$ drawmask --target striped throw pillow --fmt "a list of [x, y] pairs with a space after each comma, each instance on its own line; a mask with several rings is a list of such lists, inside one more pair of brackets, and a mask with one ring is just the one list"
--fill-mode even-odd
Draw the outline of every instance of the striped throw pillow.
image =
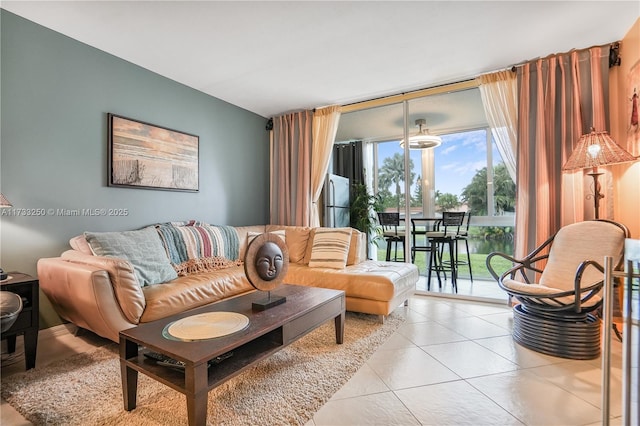
[[239, 264], [239, 238], [234, 227], [211, 225], [197, 221], [187, 221], [185, 222], [172, 222], [161, 224], [155, 226], [169, 258], [178, 275], [186, 275], [193, 273], [222, 269]]
[[321, 267], [339, 269], [343, 269], [346, 265], [350, 245], [352, 228], [317, 228], [313, 230], [311, 255], [309, 263], [309, 267]]

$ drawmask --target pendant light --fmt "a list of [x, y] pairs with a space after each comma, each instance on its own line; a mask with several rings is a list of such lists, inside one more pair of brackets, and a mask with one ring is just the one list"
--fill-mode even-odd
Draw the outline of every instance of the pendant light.
[[[429, 134], [428, 129], [422, 129], [426, 124], [426, 119], [418, 119], [414, 122], [419, 128], [418, 133], [414, 135], [409, 137], [409, 149], [423, 149], [434, 148], [438, 146], [442, 143], [442, 139], [438, 136]], [[400, 141], [400, 146], [404, 149], [404, 139]]]

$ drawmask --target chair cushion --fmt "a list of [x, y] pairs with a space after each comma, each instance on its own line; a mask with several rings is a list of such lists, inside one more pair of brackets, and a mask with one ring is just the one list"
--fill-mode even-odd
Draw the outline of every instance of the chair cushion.
[[[567, 291], [557, 288], [549, 287], [538, 284], [529, 284], [511, 279], [503, 279], [502, 284], [507, 288], [522, 293], [527, 293], [534, 296], [542, 296], [547, 295], [551, 296]], [[535, 297], [539, 302], [553, 306], [560, 306], [573, 304], [575, 301], [575, 296], [564, 296], [555, 299], [540, 297]], [[586, 308], [597, 305], [601, 299], [599, 295], [595, 295], [580, 305]], [[586, 297], [591, 293], [583, 293], [582, 298]]]
[[405, 232], [403, 231], [392, 231], [388, 230], [383, 232], [383, 237], [388, 238], [404, 238], [405, 236]]
[[[556, 235], [552, 244], [547, 263], [539, 280], [539, 285], [560, 289], [564, 291], [574, 289], [574, 281], [577, 268], [583, 261], [590, 260], [603, 264], [605, 256], [612, 256], [614, 265], [618, 263], [623, 256], [625, 235], [623, 230], [614, 224], [603, 221], [585, 221], [564, 226]], [[586, 287], [603, 280], [603, 274], [595, 268], [589, 267], [585, 271], [581, 281], [582, 286]]]
[[429, 231], [424, 234], [429, 238], [443, 238], [447, 237], [448, 238], [452, 238], [457, 236], [457, 233], [453, 231], [448, 231], [447, 230], [446, 235], [444, 231]]

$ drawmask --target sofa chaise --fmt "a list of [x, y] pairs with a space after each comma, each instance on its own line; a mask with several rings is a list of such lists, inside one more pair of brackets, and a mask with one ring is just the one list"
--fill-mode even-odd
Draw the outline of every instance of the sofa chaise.
[[[414, 264], [366, 260], [366, 239], [364, 234], [352, 228], [316, 228], [274, 225], [261, 225], [237, 227], [208, 225], [200, 222], [189, 221], [153, 225], [139, 230], [102, 233], [86, 233], [70, 240], [71, 249], [64, 252], [60, 257], [39, 259], [37, 267], [40, 286], [60, 317], [80, 327], [117, 342], [119, 331], [198, 307], [255, 290], [246, 277], [242, 262], [248, 243], [259, 234], [266, 232], [278, 234], [285, 240], [289, 256], [289, 264], [284, 283], [344, 290], [347, 310], [376, 315], [382, 320], [414, 293], [419, 274]], [[343, 243], [337, 254], [329, 259], [318, 257], [320, 235], [336, 235]]]

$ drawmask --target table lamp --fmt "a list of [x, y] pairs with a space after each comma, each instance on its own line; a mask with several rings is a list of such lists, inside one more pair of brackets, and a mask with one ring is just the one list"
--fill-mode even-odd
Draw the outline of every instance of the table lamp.
[[600, 200], [605, 197], [601, 192], [601, 187], [598, 179], [603, 173], [598, 171], [598, 166], [610, 165], [634, 161], [638, 159], [632, 155], [617, 144], [609, 135], [606, 131], [596, 131], [593, 127], [590, 133], [581, 136], [575, 149], [568, 160], [563, 167], [561, 171], [571, 171], [588, 168], [592, 168], [592, 172], [586, 173], [593, 178], [593, 194], [588, 194], [587, 199], [593, 196], [595, 211], [595, 219], [599, 219], [599, 206]]
[[[0, 208], [10, 208], [13, 206], [12, 205], [2, 193], [0, 193]], [[0, 266], [0, 281], [5, 281], [8, 277], [7, 272], [6, 274]]]

